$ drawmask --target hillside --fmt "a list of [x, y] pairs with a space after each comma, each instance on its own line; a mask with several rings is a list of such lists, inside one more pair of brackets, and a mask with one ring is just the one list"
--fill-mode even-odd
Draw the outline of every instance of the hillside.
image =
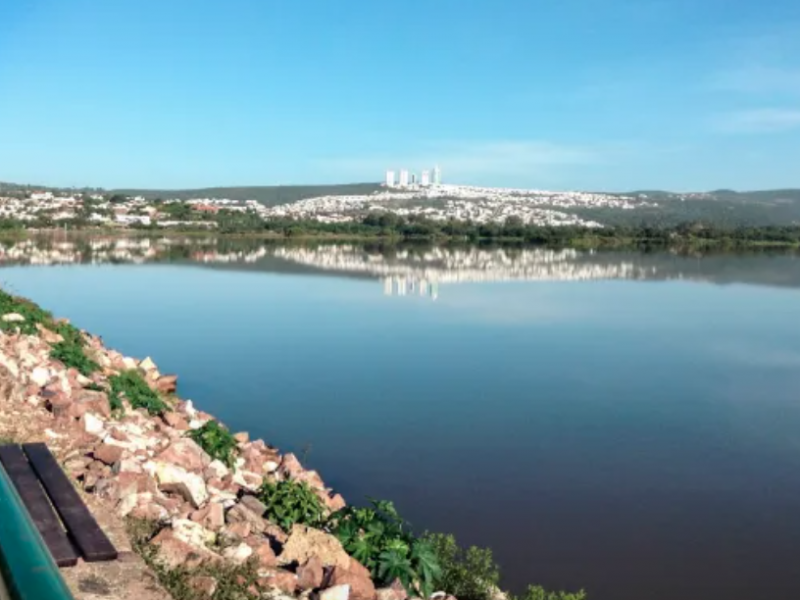
[[113, 190], [112, 193], [134, 196], [142, 196], [148, 199], [179, 199], [184, 200], [200, 198], [215, 198], [237, 200], [255, 200], [267, 206], [273, 206], [321, 196], [369, 195], [380, 189], [381, 185], [374, 183], [353, 183], [351, 184], [319, 185], [301, 186], [296, 185], [276, 186], [222, 187], [195, 189], [173, 190], [125, 189]]

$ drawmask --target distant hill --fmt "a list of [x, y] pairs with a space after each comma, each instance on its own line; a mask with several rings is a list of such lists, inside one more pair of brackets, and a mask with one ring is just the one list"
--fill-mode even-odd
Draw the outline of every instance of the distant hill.
[[332, 195], [357, 195], [370, 194], [380, 189], [380, 183], [353, 183], [348, 184], [298, 186], [294, 185], [286, 186], [219, 187], [211, 188], [176, 190], [123, 189], [114, 190], [111, 192], [132, 196], [142, 196], [148, 199], [164, 198], [185, 200], [200, 198], [213, 198], [239, 200], [255, 200], [267, 206], [290, 203], [309, 198]]

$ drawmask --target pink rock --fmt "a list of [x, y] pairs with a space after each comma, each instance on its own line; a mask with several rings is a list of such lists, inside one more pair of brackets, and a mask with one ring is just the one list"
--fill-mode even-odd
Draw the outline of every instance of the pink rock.
[[309, 559], [297, 569], [298, 581], [298, 587], [302, 590], [310, 590], [322, 587], [324, 573], [322, 562], [316, 555]]
[[407, 600], [408, 596], [407, 592], [402, 583], [396, 578], [389, 587], [376, 589], [377, 600]]
[[206, 598], [210, 598], [213, 596], [217, 589], [218, 584], [215, 578], [208, 576], [194, 576], [189, 578], [187, 583], [192, 590], [197, 593], [199, 597]]
[[93, 452], [95, 459], [96, 459], [108, 465], [113, 465], [121, 459], [124, 450], [120, 447], [106, 444], [102, 444]]
[[165, 423], [169, 426], [179, 431], [187, 431], [189, 428], [188, 422], [186, 420], [183, 416], [176, 412], [167, 412], [162, 417]]
[[191, 472], [202, 473], [211, 462], [211, 458], [200, 447], [197, 443], [190, 439], [186, 438], [182, 438], [171, 443], [165, 450], [158, 454], [156, 458], [162, 462], [174, 465]]
[[172, 394], [176, 392], [177, 386], [177, 375], [163, 375], [157, 379], [155, 384], [157, 391], [163, 394]]
[[290, 477], [294, 478], [304, 472], [303, 468], [296, 456], [292, 453], [288, 453], [283, 457], [280, 469], [281, 473]]
[[222, 505], [217, 503], [211, 503], [204, 508], [193, 512], [190, 517], [190, 520], [200, 523], [205, 529], [216, 532], [220, 530], [225, 525], [224, 510]]
[[263, 590], [276, 589], [288, 594], [294, 594], [297, 588], [297, 576], [293, 573], [281, 569], [277, 569], [258, 579], [258, 584]]
[[247, 432], [241, 432], [234, 434], [234, 438], [238, 444], [246, 444], [249, 440], [249, 433]]
[[354, 559], [350, 557], [350, 563], [346, 569], [336, 565], [331, 571], [327, 579], [327, 587], [334, 587], [340, 585], [350, 585], [350, 597], [354, 600], [376, 600], [376, 591], [369, 570]]

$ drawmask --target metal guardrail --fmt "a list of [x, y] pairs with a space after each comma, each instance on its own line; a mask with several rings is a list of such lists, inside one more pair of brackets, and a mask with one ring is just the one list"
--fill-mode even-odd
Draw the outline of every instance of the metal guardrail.
[[[5, 581], [9, 600], [74, 600], [51, 555], [22, 501], [4, 469], [0, 465], [0, 578]], [[0, 600], [6, 600], [3, 596], [3, 582], [0, 580]]]

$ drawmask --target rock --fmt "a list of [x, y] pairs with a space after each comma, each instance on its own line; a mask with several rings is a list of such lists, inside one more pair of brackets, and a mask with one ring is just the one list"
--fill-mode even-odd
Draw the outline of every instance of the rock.
[[71, 409], [73, 403], [70, 398], [61, 394], [50, 397], [47, 401], [48, 407], [56, 419], [57, 418], [69, 418], [73, 409]]
[[196, 508], [200, 508], [208, 499], [208, 492], [206, 488], [205, 483], [201, 476], [191, 473], [174, 465], [161, 462], [155, 463], [155, 476], [162, 491], [176, 493], [180, 495], [189, 502]]
[[204, 508], [194, 512], [189, 518], [193, 521], [199, 523], [208, 530], [216, 532], [220, 531], [225, 524], [224, 511], [222, 505], [218, 503], [210, 503]]
[[174, 519], [172, 523], [172, 528], [175, 538], [194, 546], [205, 548], [207, 544], [213, 544], [216, 540], [216, 534], [207, 530], [201, 524], [185, 519]]
[[252, 529], [251, 525], [246, 522], [236, 522], [224, 526], [220, 532], [219, 537], [225, 542], [231, 544], [237, 543], [250, 536]]
[[101, 392], [90, 390], [83, 390], [74, 397], [75, 402], [85, 408], [85, 412], [92, 412], [101, 416], [107, 419], [111, 417], [111, 410], [109, 401], [105, 392]]
[[253, 549], [247, 543], [240, 543], [239, 545], [226, 548], [223, 552], [223, 557], [237, 564], [242, 564], [248, 560], [254, 553]]
[[163, 421], [169, 426], [179, 431], [187, 431], [189, 427], [187, 420], [183, 416], [176, 412], [166, 412], [162, 417]]
[[322, 587], [324, 573], [321, 560], [317, 556], [313, 556], [297, 568], [298, 582], [298, 587], [303, 590], [310, 590]]
[[163, 451], [156, 456], [157, 460], [177, 466], [185, 470], [197, 473], [202, 473], [210, 464], [212, 459], [194, 440], [187, 438], [183, 438], [174, 441]]
[[261, 517], [265, 514], [267, 509], [266, 505], [254, 496], [250, 495], [246, 495], [241, 498], [240, 503], [254, 513]]
[[226, 520], [228, 524], [243, 523], [247, 523], [253, 532], [263, 534], [266, 530], [266, 521], [243, 504], [239, 503], [232, 507], [226, 514]]
[[217, 590], [217, 581], [215, 578], [208, 576], [194, 576], [189, 578], [187, 582], [190, 588], [201, 598], [211, 598]]
[[402, 583], [396, 578], [389, 587], [377, 589], [376, 592], [377, 600], [407, 600], [408, 595]]
[[64, 341], [63, 336], [51, 330], [46, 328], [40, 324], [37, 324], [36, 326], [40, 336], [42, 340], [49, 344], [54, 344], [59, 343]]
[[280, 471], [283, 475], [293, 479], [304, 472], [303, 468], [296, 456], [292, 453], [287, 453], [283, 458], [281, 462]]
[[280, 564], [289, 564], [293, 562], [303, 564], [316, 555], [325, 567], [336, 566], [346, 569], [350, 566], [350, 558], [337, 538], [320, 530], [303, 525], [295, 524], [292, 528], [291, 532], [278, 559]]
[[353, 600], [375, 600], [376, 596], [376, 591], [369, 570], [360, 563], [354, 558], [350, 558], [348, 567], [334, 566], [327, 578], [326, 584], [329, 587], [340, 585], [350, 585], [350, 597]]
[[146, 358], [139, 362], [138, 366], [144, 373], [148, 373], [152, 371], [157, 370], [157, 367], [150, 357], [146, 357]]
[[248, 544], [254, 549], [254, 555], [258, 562], [258, 566], [264, 568], [277, 567], [277, 558], [275, 554], [267, 540], [263, 538], [255, 538], [257, 539], [248, 540]]
[[7, 313], [2, 316], [2, 321], [11, 323], [18, 322], [25, 322], [25, 317], [18, 313]]
[[102, 437], [105, 433], [104, 422], [92, 413], [86, 413], [81, 418], [81, 420], [84, 431], [89, 434], [98, 437]]
[[122, 457], [123, 449], [117, 446], [102, 444], [94, 451], [93, 455], [95, 459], [111, 466], [118, 462]]
[[124, 370], [135, 370], [138, 365], [136, 360], [130, 357], [123, 357], [122, 363]]
[[328, 492], [324, 490], [314, 490], [316, 494], [327, 508], [332, 512], [336, 512], [346, 507], [346, 503], [341, 494]]
[[237, 443], [241, 445], [245, 444], [249, 442], [249, 433], [247, 432], [239, 432], [233, 435], [233, 436]]
[[294, 594], [297, 588], [297, 576], [293, 573], [281, 569], [277, 569], [267, 573], [258, 580], [259, 586], [263, 589], [276, 589], [288, 594]]
[[50, 380], [50, 373], [49, 369], [42, 367], [37, 367], [32, 370], [29, 378], [31, 382], [40, 387], [44, 387]]
[[180, 567], [195, 569], [205, 563], [213, 563], [218, 561], [219, 557], [208, 549], [191, 545], [177, 538], [173, 530], [168, 528], [163, 530], [152, 540], [152, 544], [157, 547], [158, 551], [157, 561], [170, 571]]
[[155, 386], [157, 391], [163, 394], [172, 394], [176, 392], [177, 386], [177, 375], [163, 375], [157, 379]]
[[204, 472], [204, 475], [207, 480], [213, 479], [217, 479], [221, 480], [230, 475], [230, 471], [226, 465], [220, 460], [213, 460], [208, 466]]
[[349, 600], [350, 589], [348, 585], [337, 585], [339, 586], [330, 587], [319, 593], [319, 600]]
[[258, 491], [263, 484], [264, 480], [263, 476], [247, 471], [237, 470], [232, 481], [243, 489], [254, 493]]

